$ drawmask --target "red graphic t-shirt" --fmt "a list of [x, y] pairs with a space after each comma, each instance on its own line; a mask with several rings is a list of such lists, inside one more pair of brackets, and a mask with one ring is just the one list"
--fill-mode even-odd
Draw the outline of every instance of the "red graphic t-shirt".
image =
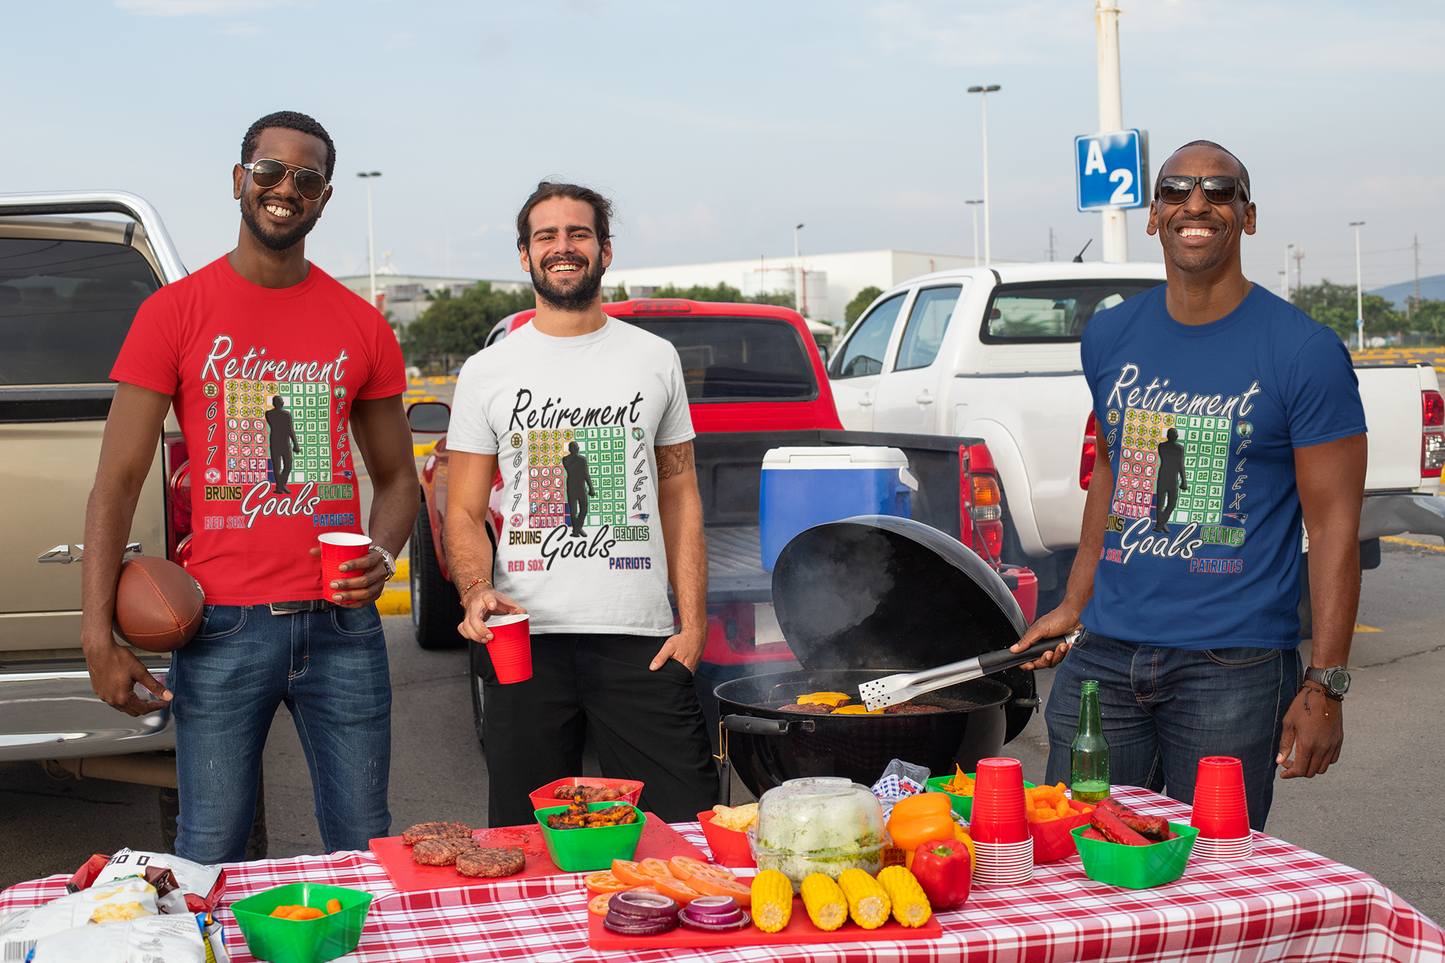
[[320, 561], [308, 553], [325, 531], [362, 532], [357, 474], [348, 427], [354, 402], [399, 395], [406, 389], [404, 366], [397, 339], [380, 313], [313, 264], [301, 284], [273, 290], [247, 282], [222, 257], [186, 278], [161, 288], [140, 307], [110, 378], [169, 395], [188, 448], [191, 468], [193, 537], [188, 571], [200, 582], [211, 604], [244, 605], [321, 598]]

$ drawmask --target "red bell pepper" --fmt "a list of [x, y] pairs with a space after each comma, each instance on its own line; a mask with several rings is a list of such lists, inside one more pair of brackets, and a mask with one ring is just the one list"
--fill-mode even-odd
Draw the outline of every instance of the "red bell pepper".
[[972, 873], [970, 854], [965, 844], [950, 838], [933, 840], [918, 845], [914, 852], [912, 872], [919, 882], [932, 907], [936, 909], [954, 908], [963, 905], [970, 893]]

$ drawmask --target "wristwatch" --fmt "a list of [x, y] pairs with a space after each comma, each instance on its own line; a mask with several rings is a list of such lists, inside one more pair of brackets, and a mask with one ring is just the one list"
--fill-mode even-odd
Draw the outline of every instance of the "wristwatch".
[[[388, 579], [395, 576], [397, 568], [395, 558], [391, 553], [381, 546], [373, 544], [370, 550], [380, 554], [388, 573]], [[1346, 676], [1346, 686], [1348, 686], [1348, 676]]]
[[1337, 666], [1321, 668], [1311, 666], [1304, 671], [1306, 680], [1323, 686], [1326, 695], [1340, 701], [1350, 688], [1351, 676], [1344, 666]]

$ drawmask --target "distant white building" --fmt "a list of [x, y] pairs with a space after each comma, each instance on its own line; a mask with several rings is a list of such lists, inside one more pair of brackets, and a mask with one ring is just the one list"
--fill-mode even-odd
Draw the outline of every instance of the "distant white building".
[[[404, 327], [429, 306], [428, 293], [434, 297], [442, 290], [447, 290], [454, 298], [478, 284], [480, 279], [403, 275], [388, 264], [376, 270], [376, 297], [378, 309], [385, 313], [390, 312], [392, 322]], [[365, 300], [369, 295], [370, 275], [365, 274], [357, 276], [339, 277], [336, 280]], [[489, 280], [494, 291], [515, 292], [530, 289], [530, 282], [511, 280]]]
[[901, 281], [931, 272], [973, 266], [974, 258], [970, 256], [891, 250], [871, 251], [756, 259], [658, 267], [620, 268], [614, 265], [605, 275], [604, 286], [608, 293], [621, 284], [631, 297], [645, 297], [670, 284], [684, 289], [695, 285], [714, 286], [722, 281], [741, 290], [746, 295], [784, 291], [794, 293], [799, 310], [811, 319], [842, 325], [846, 306], [863, 289], [872, 285], [884, 290]]

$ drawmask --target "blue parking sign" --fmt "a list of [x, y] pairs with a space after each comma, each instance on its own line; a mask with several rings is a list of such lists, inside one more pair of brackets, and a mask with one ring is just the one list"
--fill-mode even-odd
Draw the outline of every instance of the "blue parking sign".
[[1152, 192], [1148, 179], [1147, 132], [1132, 129], [1077, 136], [1075, 140], [1077, 198], [1079, 211], [1092, 211], [1110, 208], [1137, 208], [1147, 206]]

